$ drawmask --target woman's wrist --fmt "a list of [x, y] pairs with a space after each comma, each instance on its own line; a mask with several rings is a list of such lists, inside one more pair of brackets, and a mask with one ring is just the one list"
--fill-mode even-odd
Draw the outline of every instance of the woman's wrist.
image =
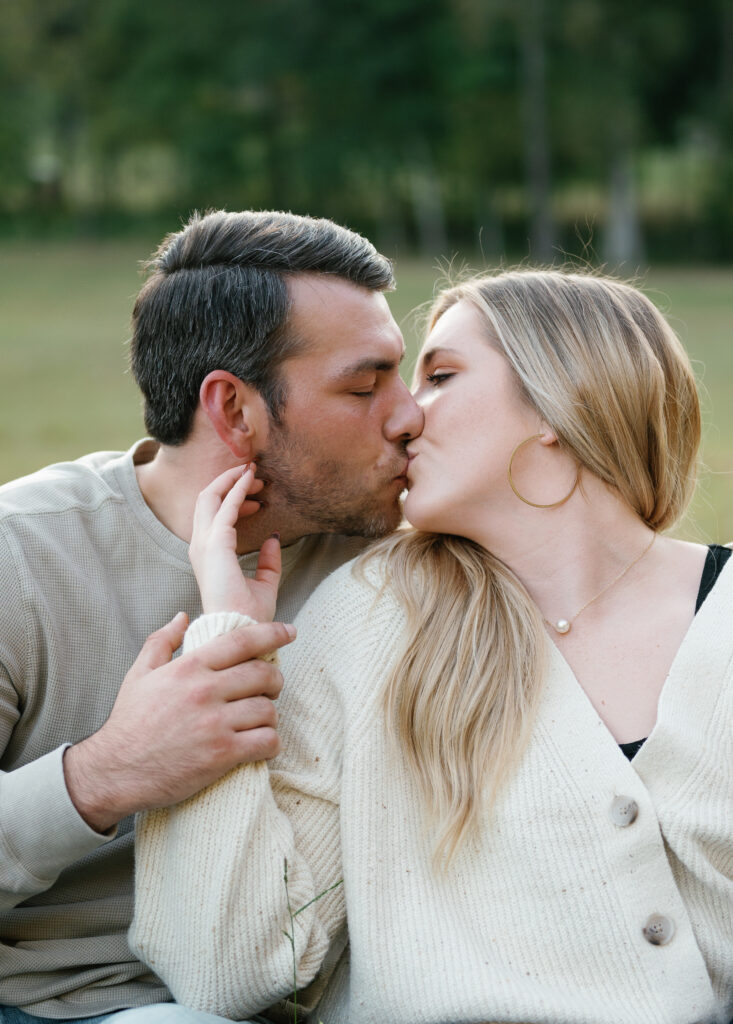
[[[235, 611], [224, 611], [226, 612], [205, 613], [193, 621], [186, 631], [183, 642], [182, 653], [185, 654], [201, 646], [216, 637], [239, 628], [258, 624], [258, 620], [248, 615]], [[261, 656], [262, 660], [278, 664], [278, 659], [277, 651]]]
[[183, 653], [190, 651], [215, 638], [242, 626], [255, 625], [258, 621], [251, 616], [235, 611], [230, 610], [221, 612], [205, 612], [200, 616], [191, 622], [184, 636], [183, 647]]

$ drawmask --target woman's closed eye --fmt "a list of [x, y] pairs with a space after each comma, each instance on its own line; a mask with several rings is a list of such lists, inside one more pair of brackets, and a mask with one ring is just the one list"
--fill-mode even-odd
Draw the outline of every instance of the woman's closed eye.
[[453, 373], [445, 372], [434, 372], [426, 375], [426, 379], [434, 388], [439, 386], [454, 375]]

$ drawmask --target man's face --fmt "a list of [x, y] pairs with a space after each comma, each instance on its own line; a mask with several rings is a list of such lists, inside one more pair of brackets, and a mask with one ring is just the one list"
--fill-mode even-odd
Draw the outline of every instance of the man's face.
[[277, 506], [288, 523], [282, 537], [328, 532], [377, 537], [392, 531], [401, 520], [400, 495], [406, 485], [406, 442], [422, 430], [422, 413], [398, 374], [404, 348], [402, 337], [383, 295], [336, 278], [306, 274], [295, 276], [288, 282], [293, 305], [290, 327], [302, 344], [298, 353], [285, 361], [280, 369], [286, 388], [286, 405], [279, 424], [271, 422], [263, 449], [257, 454], [258, 474], [267, 484], [263, 497], [270, 506]]

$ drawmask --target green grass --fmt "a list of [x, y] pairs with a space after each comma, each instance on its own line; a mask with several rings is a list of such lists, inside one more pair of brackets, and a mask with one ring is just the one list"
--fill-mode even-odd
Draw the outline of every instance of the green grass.
[[[51, 462], [76, 457], [92, 450], [125, 448], [144, 432], [137, 390], [126, 369], [126, 341], [133, 298], [141, 283], [137, 261], [146, 257], [158, 240], [152, 237], [135, 242], [99, 243], [6, 243], [0, 246], [0, 286], [2, 383], [0, 393], [0, 482], [27, 473]], [[730, 339], [733, 320], [733, 270], [658, 269], [650, 271], [640, 284], [668, 315], [691, 355], [701, 381], [705, 425], [703, 449], [704, 470], [693, 510], [681, 533], [698, 540], [733, 540], [733, 346]], [[406, 262], [397, 264], [398, 290], [388, 298], [405, 335], [412, 359], [419, 344], [421, 327], [410, 311], [430, 298], [439, 272], [430, 264]]]
[[132, 299], [140, 284], [136, 263], [153, 245], [104, 244], [0, 245], [0, 306], [2, 318], [0, 353], [3, 368], [0, 401], [0, 480], [7, 480], [55, 461], [76, 457], [88, 451], [125, 448], [143, 432], [138, 392], [126, 369], [126, 348]]

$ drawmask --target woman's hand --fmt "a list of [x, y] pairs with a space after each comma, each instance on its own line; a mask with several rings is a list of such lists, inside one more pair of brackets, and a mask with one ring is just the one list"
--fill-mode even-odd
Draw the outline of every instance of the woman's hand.
[[236, 467], [222, 474], [200, 493], [195, 508], [192, 538], [189, 548], [189, 557], [197, 579], [205, 613], [237, 611], [261, 622], [273, 620], [281, 569], [280, 545], [277, 536], [269, 537], [261, 547], [254, 580], [244, 576], [237, 560], [237, 521], [244, 515], [252, 514], [260, 508], [258, 501], [247, 500], [247, 495], [257, 489], [253, 462], [243, 467]]

